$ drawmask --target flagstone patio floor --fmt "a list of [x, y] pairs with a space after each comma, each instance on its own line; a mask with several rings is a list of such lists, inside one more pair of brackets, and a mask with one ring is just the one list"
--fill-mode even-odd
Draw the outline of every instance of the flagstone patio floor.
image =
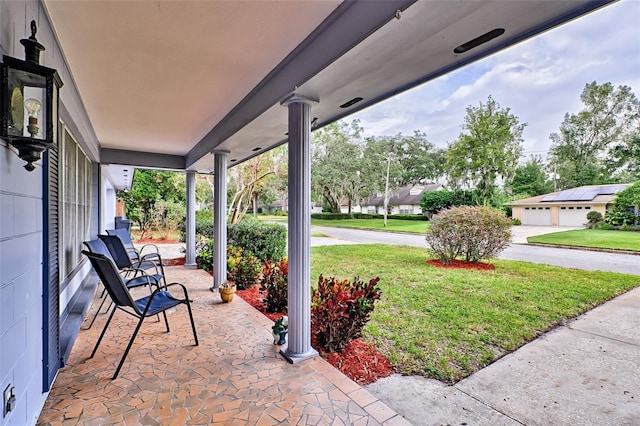
[[[169, 315], [170, 333], [165, 332], [164, 323], [152, 318], [146, 320], [117, 379], [111, 378], [135, 326], [136, 318], [117, 312], [94, 359], [88, 358], [108, 315], [101, 314], [91, 329], [80, 331], [67, 363], [60, 371], [38, 420], [40, 425], [274, 425], [279, 424], [302, 425], [409, 425], [406, 420], [319, 357], [296, 364], [289, 364], [278, 352], [281, 347], [273, 345], [270, 321], [238, 296], [229, 304], [222, 304], [219, 294], [208, 291], [213, 279], [205, 271], [180, 266], [165, 268], [168, 282], [181, 282], [189, 288], [200, 345], [195, 347], [185, 305]], [[99, 303], [100, 289], [86, 318], [91, 318]], [[144, 295], [145, 289], [136, 289]]]

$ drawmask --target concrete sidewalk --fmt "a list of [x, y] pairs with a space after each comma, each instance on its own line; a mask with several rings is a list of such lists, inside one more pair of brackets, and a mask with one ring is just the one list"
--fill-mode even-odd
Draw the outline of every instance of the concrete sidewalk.
[[467, 424], [476, 425], [640, 425], [640, 288], [636, 288], [588, 312], [566, 325], [544, 335], [453, 386], [446, 386], [440, 382], [419, 377], [392, 376], [367, 386], [367, 390], [415, 425]]

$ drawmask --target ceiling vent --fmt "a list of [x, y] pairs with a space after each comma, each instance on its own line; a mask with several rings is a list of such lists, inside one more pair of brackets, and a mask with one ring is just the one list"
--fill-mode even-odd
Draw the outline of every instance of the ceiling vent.
[[482, 35], [472, 40], [460, 45], [454, 49], [454, 53], [459, 54], [464, 53], [495, 38], [500, 36], [505, 33], [505, 29], [501, 28], [497, 28]]

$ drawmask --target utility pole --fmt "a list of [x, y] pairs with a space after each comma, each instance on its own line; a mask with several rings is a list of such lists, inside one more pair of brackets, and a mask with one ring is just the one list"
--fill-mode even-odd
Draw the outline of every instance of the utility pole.
[[385, 229], [387, 226], [387, 221], [388, 205], [389, 197], [388, 199], [389, 185], [389, 180], [390, 166], [391, 156], [389, 153], [387, 156], [387, 163], [386, 178], [385, 183], [384, 206], [384, 222], [383, 222]]

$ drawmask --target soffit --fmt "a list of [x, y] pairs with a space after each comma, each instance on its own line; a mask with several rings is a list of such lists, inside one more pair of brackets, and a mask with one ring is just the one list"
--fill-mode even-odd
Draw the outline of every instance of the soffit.
[[184, 155], [288, 54], [336, 8], [338, 1], [63, 1], [45, 0], [46, 6], [101, 147], [154, 153]]

